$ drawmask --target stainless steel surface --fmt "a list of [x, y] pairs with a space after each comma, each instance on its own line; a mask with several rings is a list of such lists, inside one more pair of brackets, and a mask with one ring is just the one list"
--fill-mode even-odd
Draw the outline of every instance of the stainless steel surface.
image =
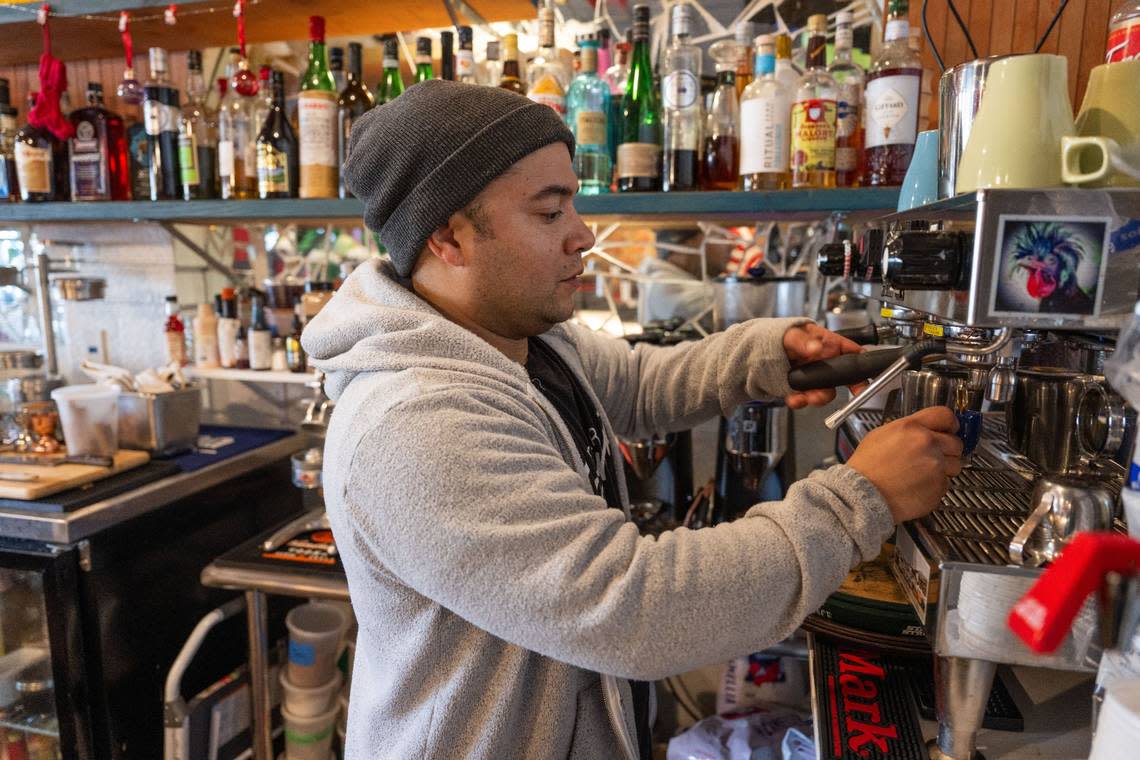
[[804, 315], [806, 303], [806, 280], [799, 278], [745, 278], [725, 277], [712, 280], [714, 295], [713, 313], [715, 329], [722, 330], [734, 324], [758, 317], [795, 317]]
[[118, 396], [119, 426], [119, 443], [124, 448], [144, 450], [156, 455], [189, 450], [196, 445], [200, 425], [202, 404], [201, 389], [196, 386], [160, 394], [123, 392]]
[[[1080, 331], [1122, 329], [1140, 293], [1136, 273], [1140, 268], [1140, 245], [1111, 251], [1106, 247], [1096, 253], [1101, 260], [1103, 285], [1099, 302], [1091, 314], [1071, 315], [1040, 313], [1002, 312], [994, 308], [993, 296], [1002, 268], [999, 246], [1004, 221], [1026, 216], [1038, 220], [1087, 218], [1106, 221], [1110, 237], [1131, 221], [1140, 218], [1140, 189], [1111, 188], [1107, 189], [1058, 188], [1042, 190], [986, 189], [954, 200], [957, 214], [974, 198], [974, 245], [970, 266], [970, 280], [968, 291], [908, 291], [900, 295], [884, 292], [884, 300], [890, 305], [911, 308], [939, 319], [973, 326], [1058, 329]], [[950, 212], [918, 209], [898, 218], [949, 218]]]
[[[1117, 451], [1106, 447], [1110, 444], [1118, 447], [1123, 439], [1123, 407], [1111, 407], [1108, 391], [1100, 380], [1072, 371], [1048, 367], [1026, 367], [1016, 370], [1017, 381], [1012, 400], [1005, 411], [1009, 445], [1016, 451], [1024, 455], [1044, 471], [1051, 473], [1065, 473], [1082, 469], [1088, 460], [1102, 455], [1111, 456]], [[1101, 420], [1105, 420], [1103, 427], [1098, 429]]]
[[988, 70], [993, 63], [1009, 56], [994, 56], [963, 63], [946, 70], [942, 75], [939, 84], [939, 143], [938, 166], [938, 198], [947, 198], [954, 195], [958, 165], [970, 134], [981, 99]]
[[621, 439], [623, 458], [629, 465], [635, 477], [640, 480], [646, 480], [651, 477], [668, 454], [671, 447], [668, 439], [663, 436], [644, 439]]
[[1075, 533], [1081, 531], [1105, 531], [1111, 529], [1115, 508], [1116, 496], [1104, 485], [1091, 479], [1047, 475], [1038, 480], [1031, 499], [1032, 512], [1010, 542], [1010, 556], [1013, 563], [1035, 566], [1054, 560]]
[[929, 365], [920, 370], [908, 370], [901, 375], [901, 416], [907, 416], [927, 407], [936, 406], [944, 406], [955, 408], [959, 388], [964, 389], [967, 401], [967, 408], [976, 411], [981, 411], [985, 389], [978, 384], [971, 384], [971, 373], [967, 370], [944, 365]]
[[157, 509], [173, 501], [192, 495], [225, 481], [287, 457], [305, 445], [304, 436], [293, 435], [193, 472], [172, 476], [68, 513], [40, 513], [10, 509], [0, 509], [0, 536], [26, 539], [58, 544], [71, 544], [127, 520]]
[[302, 598], [322, 598], [345, 601], [349, 601], [349, 592], [345, 577], [304, 575], [275, 569], [262, 571], [244, 570], [222, 567], [212, 564], [204, 568], [201, 575], [201, 581], [204, 586], [237, 590], [255, 590], [270, 594]]
[[977, 734], [981, 726], [989, 694], [992, 686], [997, 664], [992, 662], [954, 657], [938, 657], [937, 661], [936, 682], [939, 693], [936, 703], [938, 707], [939, 732], [937, 740], [937, 760], [972, 760], [976, 749]]
[[102, 278], [84, 277], [55, 277], [51, 283], [56, 295], [64, 301], [79, 301], [102, 300], [105, 296], [106, 280]]
[[[271, 726], [271, 707], [268, 664], [269, 658], [267, 611], [267, 601], [264, 593], [248, 589], [245, 593], [247, 612], [247, 634], [249, 645], [249, 655], [253, 717], [252, 726]], [[273, 760], [272, 736], [268, 730], [261, 731], [253, 730], [253, 760]]]
[[728, 421], [724, 443], [725, 451], [733, 468], [740, 477], [745, 487], [753, 491], [758, 491], [765, 475], [780, 462], [786, 452], [788, 437], [788, 408], [781, 403], [752, 402], [737, 407]]
[[58, 360], [55, 346], [49, 277], [50, 261], [45, 249], [36, 255], [37, 299], [39, 310], [43, 354], [48, 376], [53, 377], [58, 374]]
[[1006, 403], [1012, 400], [1016, 384], [1016, 376], [1014, 367], [1015, 361], [1014, 357], [1001, 357], [990, 372], [986, 392], [986, 399], [995, 403]]

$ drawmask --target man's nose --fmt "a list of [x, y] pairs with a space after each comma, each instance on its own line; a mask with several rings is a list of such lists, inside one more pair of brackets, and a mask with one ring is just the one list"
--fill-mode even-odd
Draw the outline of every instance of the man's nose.
[[595, 241], [595, 237], [592, 231], [583, 221], [576, 211], [573, 211], [575, 225], [571, 234], [568, 239], [568, 247], [569, 251], [577, 254], [581, 254], [594, 247]]

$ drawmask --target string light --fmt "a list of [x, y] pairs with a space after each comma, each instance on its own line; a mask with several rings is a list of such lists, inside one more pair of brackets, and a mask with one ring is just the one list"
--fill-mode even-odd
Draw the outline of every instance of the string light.
[[[204, 7], [176, 8], [178, 19], [190, 16], [231, 12], [233, 7], [228, 0], [223, 5]], [[120, 19], [117, 14], [107, 16], [82, 13], [72, 14], [60, 12], [53, 8], [50, 13], [53, 18], [60, 19], [77, 19], [118, 24]], [[175, 6], [166, 7], [161, 13], [137, 16], [132, 14], [130, 19], [132, 24], [158, 21], [169, 24], [169, 19], [175, 18]], [[43, 12], [41, 8], [32, 7], [27, 4], [0, 3], [0, 9], [13, 11], [31, 16], [39, 17]], [[260, 5], [261, 0], [246, 0], [246, 6]]]

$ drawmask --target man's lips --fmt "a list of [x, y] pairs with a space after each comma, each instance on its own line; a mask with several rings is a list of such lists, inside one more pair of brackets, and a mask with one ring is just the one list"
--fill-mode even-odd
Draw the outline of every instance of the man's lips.
[[560, 282], [568, 282], [575, 281], [583, 275], [584, 270], [579, 270], [578, 272], [564, 279]]

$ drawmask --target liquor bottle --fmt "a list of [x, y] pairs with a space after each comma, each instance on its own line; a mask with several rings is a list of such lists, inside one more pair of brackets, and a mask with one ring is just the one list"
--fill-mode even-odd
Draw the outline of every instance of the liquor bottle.
[[104, 108], [102, 84], [89, 82], [87, 88], [87, 106], [70, 114], [69, 119], [75, 128], [75, 134], [69, 141], [69, 184], [73, 201], [129, 200], [131, 196], [128, 152], [124, 123], [121, 117]]
[[478, 84], [495, 87], [499, 85], [502, 75], [503, 66], [501, 58], [501, 44], [499, 40], [495, 39], [487, 41], [485, 59], [476, 65], [476, 80]]
[[[375, 106], [375, 98], [364, 83], [362, 75], [362, 47], [360, 43], [348, 43], [348, 68], [346, 74], [346, 86], [339, 96], [337, 106], [338, 166], [343, 169], [349, 148], [351, 131], [356, 119]], [[341, 176], [339, 183], [339, 197], [344, 198], [352, 197], [346, 187]]]
[[[255, 293], [252, 297], [252, 311], [251, 322], [248, 334], [248, 354], [249, 368], [253, 370], [269, 370], [272, 363], [272, 334], [266, 321], [264, 304], [260, 296]], [[284, 87], [282, 82], [282, 101], [284, 94]]]
[[416, 67], [414, 75], [414, 84], [429, 80], [434, 78], [434, 74], [432, 64], [432, 42], [430, 37], [417, 37], [416, 48], [416, 55], [415, 59]]
[[17, 109], [10, 104], [10, 84], [8, 79], [0, 78], [0, 202], [12, 202], [18, 200], [19, 194], [15, 157], [15, 139], [18, 129], [17, 120]]
[[798, 87], [803, 71], [792, 59], [792, 40], [790, 36], [784, 33], [780, 33], [775, 37], [776, 47], [776, 77], [781, 81], [788, 92], [794, 95]]
[[442, 31], [440, 34], [441, 48], [441, 69], [440, 78], [444, 80], [455, 81], [454, 51], [453, 47], [454, 43], [454, 34], [450, 31]]
[[836, 31], [833, 58], [828, 70], [837, 84], [836, 159], [836, 186], [841, 187], [854, 187], [860, 184], [862, 153], [862, 101], [865, 82], [865, 74], [861, 66], [852, 60], [853, 39], [852, 35], [853, 13], [842, 11], [836, 14]]
[[736, 85], [738, 100], [742, 97], [744, 91], [753, 80], [754, 72], [754, 23], [745, 20], [738, 23], [734, 31], [735, 40], [741, 49], [736, 68]]
[[216, 198], [217, 191], [216, 113], [206, 106], [206, 86], [202, 73], [202, 57], [200, 51], [192, 50], [188, 52], [188, 71], [186, 89], [187, 104], [182, 111], [179, 133], [179, 160], [183, 198], [187, 200]]
[[333, 46], [328, 49], [329, 61], [329, 69], [334, 81], [335, 88], [335, 92], [339, 93], [343, 90], [347, 83], [344, 68], [345, 48], [338, 46]]
[[1107, 40], [1105, 62], [1109, 63], [1140, 58], [1140, 0], [1122, 0], [1110, 19]]
[[149, 170], [149, 196], [152, 201], [182, 199], [182, 186], [178, 158], [178, 135], [181, 116], [178, 90], [168, 82], [168, 58], [166, 49], [153, 47], [149, 49], [150, 67], [150, 80], [144, 84], [144, 121], [148, 137], [150, 161]]
[[807, 68], [798, 85], [791, 112], [791, 155], [793, 188], [830, 188], [835, 186], [835, 175], [837, 88], [834, 80], [826, 69], [826, 53], [827, 15], [817, 14], [808, 18]]
[[142, 120], [136, 117], [127, 127], [126, 136], [129, 155], [129, 178], [131, 190], [131, 194], [134, 199], [147, 199], [149, 195], [149, 142], [146, 133], [145, 125]]
[[246, 149], [252, 130], [251, 121], [253, 117], [251, 100], [240, 95], [229, 83], [238, 70], [239, 51], [232, 47], [225, 78], [218, 81], [221, 97], [218, 115], [218, 167], [220, 194], [223, 199], [248, 199], [256, 197], [256, 183], [250, 184], [245, 162], [247, 153]]
[[702, 51], [690, 42], [692, 7], [688, 2], [673, 6], [671, 20], [672, 39], [664, 55], [661, 94], [664, 116], [664, 133], [662, 183], [664, 191], [682, 191], [698, 189], [702, 122], [700, 86]]
[[273, 98], [271, 77], [273, 69], [268, 65], [260, 65], [258, 75], [258, 88], [257, 93], [253, 100], [252, 114], [250, 122], [251, 128], [251, 139], [255, 140], [257, 134], [273, 107]]
[[608, 144], [609, 138], [608, 123], [611, 96], [608, 84], [597, 76], [597, 40], [589, 35], [581, 41], [581, 70], [571, 84], [567, 97], [567, 121], [574, 134], [576, 145], [574, 163], [580, 186], [580, 194], [589, 195], [609, 192], [612, 170]]
[[219, 315], [217, 323], [217, 340], [219, 355], [219, 361], [222, 368], [235, 368], [237, 363], [235, 348], [236, 336], [240, 323], [237, 317], [236, 291], [231, 287], [222, 288], [221, 293]]
[[298, 196], [299, 176], [299, 145], [292, 126], [285, 113], [284, 73], [275, 70], [272, 75], [274, 106], [257, 138], [256, 147], [259, 197], [263, 199], [276, 198], [294, 198]]
[[196, 367], [205, 369], [216, 368], [220, 366], [218, 338], [218, 319], [213, 307], [209, 302], [198, 304], [193, 327], [194, 345], [194, 363]]
[[734, 46], [717, 48], [713, 56], [716, 61], [717, 83], [705, 120], [704, 133], [703, 163], [701, 173], [701, 187], [706, 190], [736, 190], [739, 183], [740, 114], [735, 81], [736, 71], [741, 51], [734, 41]]
[[393, 35], [384, 39], [383, 72], [376, 99], [379, 106], [391, 101], [403, 93], [404, 87], [400, 71], [398, 53], [398, 41]]
[[186, 356], [185, 325], [181, 317], [176, 295], [170, 295], [165, 298], [165, 307], [166, 319], [164, 329], [167, 359], [168, 364], [187, 365]]
[[612, 34], [609, 25], [603, 20], [597, 20], [595, 36], [598, 44], [598, 53], [597, 72], [600, 77], [604, 77], [605, 74], [613, 64], [613, 55]]
[[298, 117], [300, 148], [300, 198], [332, 198], [338, 196], [338, 112], [336, 84], [328, 67], [325, 40], [325, 19], [320, 16], [309, 16], [310, 39], [308, 65], [301, 81], [301, 90], [298, 100]]
[[458, 81], [472, 84], [476, 83], [476, 77], [473, 47], [473, 32], [471, 26], [458, 26], [457, 33], [459, 46], [455, 55], [456, 71]]
[[622, 111], [623, 97], [628, 79], [630, 54], [632, 49], [632, 29], [627, 29], [625, 38], [616, 45], [617, 58], [615, 63], [603, 72], [603, 78], [610, 87], [611, 97], [611, 111], [609, 121], [611, 159], [616, 167], [618, 146], [621, 142], [622, 126]]
[[873, 61], [866, 80], [865, 101], [865, 133], [864, 170], [867, 184], [874, 186], [901, 185], [908, 168], [916, 140], [922, 67], [920, 55], [909, 47], [908, 0], [889, 0], [887, 21], [883, 47]]
[[303, 330], [303, 323], [301, 317], [301, 306], [298, 302], [294, 307], [290, 334], [285, 339], [286, 360], [288, 371], [302, 373], [307, 370], [307, 356], [301, 342], [301, 337]]
[[233, 346], [234, 360], [234, 367], [238, 369], [250, 369], [249, 352], [249, 346], [248, 333], [244, 324], [239, 321], [235, 335]]
[[504, 58], [502, 75], [499, 82], [499, 87], [522, 95], [526, 95], [525, 86], [520, 78], [519, 63], [518, 38], [516, 34], [508, 34], [503, 37]]
[[555, 46], [555, 15], [551, 0], [547, 0], [539, 10], [539, 52], [527, 69], [527, 95], [531, 100], [549, 106], [562, 116], [566, 113], [566, 91], [569, 84], [570, 75], [560, 58], [558, 50]]
[[775, 39], [769, 35], [762, 35], [757, 40], [757, 50], [754, 80], [745, 91], [741, 107], [741, 173], [744, 190], [751, 191], [785, 189], [789, 187], [789, 125], [792, 94], [777, 77], [775, 71]]
[[618, 189], [622, 192], [641, 191], [656, 191], [661, 189], [661, 108], [658, 91], [654, 86], [649, 41], [649, 6], [638, 3], [633, 10], [633, 44], [630, 69], [622, 101], [621, 134], [617, 152]]
[[[14, 153], [21, 201], [29, 202], [66, 201], [69, 196], [68, 165], [66, 144], [45, 127], [33, 126], [29, 121], [16, 133]], [[29, 118], [37, 96], [33, 93], [29, 98]]]

